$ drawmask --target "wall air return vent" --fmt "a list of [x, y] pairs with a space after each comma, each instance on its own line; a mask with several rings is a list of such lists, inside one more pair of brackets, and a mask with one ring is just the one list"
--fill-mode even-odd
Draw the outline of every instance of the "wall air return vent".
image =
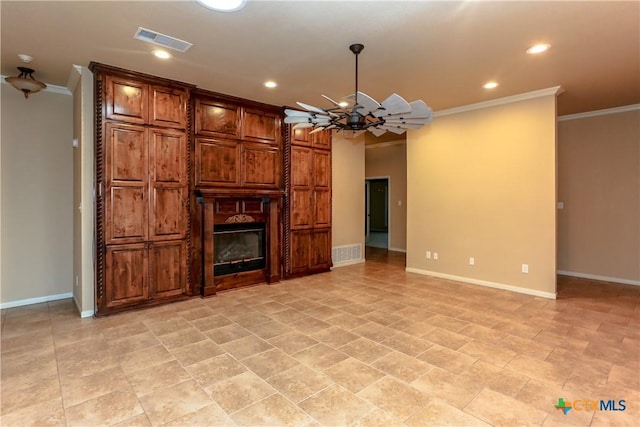
[[186, 41], [182, 40], [147, 29], [139, 27], [134, 36], [136, 39], [154, 44], [182, 52], [185, 52], [194, 45]]

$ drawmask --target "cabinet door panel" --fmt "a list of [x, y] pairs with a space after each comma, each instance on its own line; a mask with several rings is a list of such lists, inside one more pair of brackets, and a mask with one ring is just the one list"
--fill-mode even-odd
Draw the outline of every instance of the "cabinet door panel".
[[328, 188], [331, 184], [331, 173], [330, 152], [327, 152], [318, 150], [314, 150], [314, 170], [313, 174], [315, 186]]
[[237, 143], [232, 141], [223, 141], [198, 138], [196, 142], [196, 185], [239, 186], [239, 170], [238, 166], [239, 154], [239, 147]]
[[187, 171], [186, 159], [187, 155], [187, 147], [186, 136], [183, 132], [166, 129], [162, 130], [152, 129], [150, 136], [150, 174], [152, 182], [159, 183], [169, 183], [186, 185], [187, 181], [186, 171]]
[[310, 266], [312, 269], [317, 268], [329, 268], [331, 260], [330, 235], [330, 230], [324, 230], [320, 231], [312, 231], [310, 237]]
[[186, 289], [186, 243], [182, 241], [177, 241], [173, 242], [157, 242], [152, 245], [149, 251], [150, 263], [150, 282], [151, 296], [155, 298], [160, 297], [169, 297], [184, 294]]
[[245, 109], [244, 111], [242, 123], [242, 139], [270, 143], [275, 144], [279, 144], [280, 140], [280, 116], [276, 114], [252, 109]]
[[292, 192], [291, 221], [291, 225], [292, 229], [301, 228], [306, 228], [312, 226], [312, 197], [313, 195], [311, 190], [307, 189], [293, 189]]
[[147, 133], [144, 128], [137, 126], [108, 123], [105, 129], [106, 136], [105, 140], [106, 148], [104, 205], [105, 209], [105, 242], [108, 244], [141, 242], [147, 239], [148, 216], [147, 201], [148, 178]]
[[106, 85], [106, 117], [110, 119], [129, 122], [132, 123], [143, 124], [147, 122], [148, 114], [147, 103], [148, 105], [148, 85], [135, 81], [111, 76], [107, 76], [105, 81]]
[[255, 186], [273, 188], [279, 188], [281, 180], [280, 162], [280, 156], [281, 152], [279, 148], [260, 144], [242, 143], [242, 150], [243, 157], [242, 168], [242, 176], [241, 185], [246, 186]]
[[152, 85], [150, 88], [150, 124], [156, 126], [160, 126], [176, 128], [186, 128], [186, 117], [187, 95], [184, 90], [174, 89], [168, 87]]
[[152, 192], [152, 198], [150, 207], [149, 230], [149, 240], [183, 239], [186, 234], [186, 216], [185, 189], [181, 187], [155, 187]]
[[318, 148], [327, 149], [331, 149], [332, 131], [330, 130], [326, 130], [324, 131], [318, 132], [311, 135], [311, 140], [313, 147]]
[[196, 134], [205, 135], [219, 136], [236, 139], [240, 137], [240, 123], [241, 111], [239, 106], [221, 102], [209, 101], [205, 99], [196, 99]]
[[330, 226], [331, 222], [331, 193], [329, 189], [319, 189], [317, 186], [314, 192], [314, 226], [324, 227], [326, 226]]
[[291, 141], [292, 145], [311, 146], [311, 139], [314, 135], [308, 135], [311, 129], [307, 128], [297, 129], [293, 129], [293, 125], [289, 125], [291, 126]]
[[312, 185], [313, 181], [313, 153], [311, 149], [303, 147], [297, 147], [293, 146], [291, 149], [291, 186], [304, 186], [308, 187]]
[[290, 250], [291, 250], [290, 259], [291, 272], [294, 273], [307, 270], [309, 268], [310, 256], [309, 252], [310, 246], [310, 235], [309, 231], [291, 231]]
[[115, 307], [146, 300], [149, 298], [148, 286], [148, 254], [144, 244], [139, 244], [135, 245], [119, 245], [106, 248], [106, 280], [105, 295], [106, 299], [105, 303], [107, 307]]

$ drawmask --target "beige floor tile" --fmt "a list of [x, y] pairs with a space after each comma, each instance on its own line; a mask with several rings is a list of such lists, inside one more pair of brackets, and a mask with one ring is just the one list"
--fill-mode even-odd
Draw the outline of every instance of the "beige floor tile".
[[200, 388], [195, 381], [187, 381], [179, 384], [157, 390], [140, 398], [140, 402], [149, 419], [153, 425], [158, 425], [166, 423], [202, 408], [211, 404], [212, 401], [205, 391]]
[[415, 427], [430, 426], [449, 426], [453, 427], [466, 426], [489, 427], [489, 424], [455, 407], [450, 405], [443, 401], [438, 399], [431, 399], [428, 403], [411, 416], [405, 422], [406, 425]]
[[458, 351], [472, 357], [499, 367], [504, 367], [516, 356], [516, 352], [483, 342], [479, 341], [473, 340], [459, 348]]
[[263, 323], [253, 326], [247, 328], [250, 332], [264, 340], [267, 340], [286, 333], [292, 330], [289, 326], [277, 321], [268, 321], [270, 322]]
[[395, 330], [416, 337], [421, 337], [426, 334], [435, 329], [435, 326], [429, 325], [428, 323], [415, 321], [413, 320], [403, 319], [399, 321], [388, 326]]
[[149, 331], [146, 331], [138, 334], [125, 336], [120, 338], [114, 338], [109, 341], [109, 346], [112, 352], [118, 355], [129, 353], [155, 346], [161, 344], [155, 336]]
[[218, 382], [205, 389], [211, 397], [227, 414], [231, 414], [277, 392], [277, 391], [262, 379], [252, 372], [247, 371], [235, 376]]
[[424, 339], [404, 333], [400, 332], [388, 339], [383, 341], [381, 344], [398, 351], [414, 357], [422, 353], [432, 346], [432, 343]]
[[319, 424], [302, 411], [296, 406], [280, 395], [272, 395], [232, 415], [234, 422], [240, 426], [315, 426]]
[[178, 361], [174, 360], [162, 364], [150, 367], [146, 369], [138, 370], [127, 375], [128, 381], [138, 397], [146, 395], [157, 389], [168, 387], [191, 379], [191, 375], [186, 371]]
[[238, 317], [233, 319], [234, 322], [247, 329], [252, 329], [250, 328], [269, 322], [273, 322], [272, 318], [266, 315], [256, 312], [252, 312], [254, 313], [249, 313]]
[[448, 316], [436, 315], [426, 319], [425, 323], [429, 324], [438, 328], [448, 330], [452, 332], [458, 332], [465, 327], [469, 325], [468, 321], [450, 317]]
[[300, 320], [290, 324], [291, 327], [305, 334], [310, 335], [328, 328], [331, 327], [331, 324], [321, 320], [308, 316]]
[[468, 369], [458, 376], [465, 382], [475, 382], [507, 396], [514, 397], [529, 380], [529, 377], [506, 369], [502, 369], [494, 365], [479, 360]]
[[482, 390], [483, 385], [474, 379], [470, 380], [464, 377], [460, 377], [446, 370], [438, 368], [434, 368], [411, 383], [411, 386], [424, 393], [429, 396], [437, 398], [459, 409], [463, 408]]
[[403, 420], [389, 413], [378, 408], [375, 409], [351, 425], [354, 427], [405, 427], [406, 425]]
[[380, 343], [385, 340], [390, 338], [398, 332], [386, 326], [382, 325], [373, 322], [370, 322], [352, 330], [351, 332], [355, 333], [372, 341]]
[[239, 325], [235, 324], [230, 324], [207, 331], [206, 335], [217, 344], [222, 344], [245, 337], [251, 335], [249, 331]]
[[195, 327], [202, 332], [206, 332], [210, 330], [229, 325], [233, 323], [232, 321], [221, 315], [217, 314], [214, 314], [207, 317], [197, 319], [193, 320], [190, 320], [191, 325]]
[[113, 427], [150, 427], [152, 426], [146, 414], [143, 413], [113, 425]]
[[432, 368], [429, 364], [400, 352], [393, 351], [374, 362], [371, 366], [387, 374], [407, 383], [409, 383], [420, 377], [426, 373]]
[[[554, 424], [558, 424], [561, 420], [565, 425], [576, 426], [589, 426], [593, 417], [593, 412], [583, 411], [573, 411], [570, 416], [565, 416], [562, 410], [557, 409], [554, 405], [558, 405], [558, 399], [561, 398], [568, 402], [572, 402], [578, 399], [585, 399], [586, 397], [580, 393], [570, 391], [558, 386], [554, 386], [537, 380], [529, 380], [523, 387], [515, 397], [518, 400], [545, 412], [555, 419]], [[549, 424], [552, 420], [545, 420], [545, 424]]]
[[371, 363], [380, 358], [386, 355], [392, 351], [392, 349], [388, 347], [365, 338], [361, 338], [339, 348], [340, 351], [365, 363]]
[[269, 343], [289, 354], [293, 354], [318, 344], [319, 342], [306, 335], [296, 331], [291, 331], [268, 340]]
[[346, 313], [343, 313], [325, 320], [331, 324], [340, 327], [346, 330], [352, 331], [352, 330], [368, 323], [368, 321], [354, 315]]
[[612, 365], [609, 377], [609, 383], [622, 386], [631, 389], [640, 389], [640, 375], [637, 370], [630, 369], [616, 365]]
[[218, 356], [225, 353], [225, 350], [210, 340], [201, 341], [181, 347], [172, 349], [171, 352], [174, 356], [182, 365], [187, 366], [208, 359]]
[[120, 365], [125, 373], [125, 374], [129, 374], [137, 370], [145, 369], [165, 363], [175, 359], [173, 355], [162, 345], [156, 346], [136, 351], [131, 353], [125, 354], [120, 357]]
[[512, 361], [507, 364], [505, 368], [520, 374], [525, 375], [531, 378], [556, 385], [561, 385], [564, 383], [571, 373], [569, 369], [565, 369], [563, 366], [522, 355], [517, 355]]
[[540, 426], [548, 414], [520, 401], [488, 389], [483, 389], [464, 409], [464, 411], [486, 422], [495, 426]]
[[199, 320], [208, 318], [216, 314], [211, 308], [204, 306], [200, 307], [190, 308], [190, 309], [178, 311], [177, 314], [184, 319], [188, 321], [193, 322]]
[[233, 422], [220, 406], [215, 403], [209, 405], [168, 422], [164, 426], [171, 427], [202, 426], [219, 427], [228, 426], [232, 426]]
[[298, 364], [296, 360], [277, 348], [274, 348], [245, 359], [241, 362], [261, 378], [265, 379], [291, 368]]
[[143, 413], [143, 409], [132, 390], [119, 390], [84, 402], [80, 404], [66, 408], [65, 413], [68, 426], [110, 425], [121, 422]]
[[430, 399], [427, 395], [410, 386], [390, 377], [385, 377], [370, 385], [358, 393], [357, 396], [365, 400], [396, 417], [404, 420], [424, 406]]
[[298, 404], [305, 412], [309, 414], [323, 425], [332, 426], [342, 426], [352, 424], [369, 413], [373, 409], [372, 406], [352, 393], [336, 385], [332, 385], [303, 401]]
[[345, 345], [359, 338], [359, 336], [345, 330], [339, 327], [333, 326], [312, 334], [310, 336], [314, 339], [327, 345], [333, 348], [337, 348], [343, 345]]
[[168, 317], [158, 312], [160, 318], [147, 321], [142, 321], [145, 325], [153, 334], [157, 336], [164, 335], [174, 332], [189, 328], [190, 326], [189, 322], [181, 317], [173, 316]]
[[354, 393], [358, 392], [372, 383], [386, 375], [384, 373], [365, 364], [353, 358], [349, 358], [340, 362], [325, 370], [326, 375], [339, 385]]
[[349, 357], [342, 352], [333, 349], [321, 343], [300, 351], [292, 355], [297, 361], [313, 368], [318, 369], [325, 369]]
[[88, 400], [96, 398], [120, 390], [130, 390], [130, 385], [124, 373], [120, 367], [116, 367], [83, 377], [76, 377], [70, 378], [66, 377], [62, 377], [60, 381], [63, 399], [65, 408], [76, 405]]
[[27, 406], [12, 412], [4, 413], [0, 416], [0, 425], [9, 427], [14, 426], [28, 427], [59, 426], [65, 426], [65, 415], [62, 403], [62, 399], [60, 397], [50, 400], [42, 400], [35, 404]]
[[318, 319], [325, 321], [336, 316], [343, 314], [343, 311], [337, 309], [326, 305], [320, 305], [318, 306], [306, 311], [305, 314]]
[[201, 387], [207, 387], [215, 383], [235, 376], [247, 370], [242, 364], [228, 354], [222, 354], [222, 355], [204, 360], [190, 365], [186, 367], [187, 370]]
[[241, 360], [263, 352], [273, 348], [273, 346], [267, 342], [253, 335], [248, 335], [248, 336], [222, 344], [221, 347], [226, 351], [238, 359]]
[[204, 334], [197, 329], [192, 327], [189, 327], [178, 331], [158, 336], [158, 338], [167, 349], [172, 350], [170, 349], [181, 347], [208, 339]]
[[3, 388], [1, 395], [1, 402], [0, 413], [4, 415], [33, 405], [33, 401], [50, 401], [61, 397], [61, 393], [58, 375], [56, 373], [38, 378], [33, 378], [30, 382], [26, 382], [18, 386]]
[[450, 371], [456, 374], [458, 374], [469, 368], [476, 360], [475, 358], [460, 352], [434, 344], [434, 345], [417, 357], [421, 360], [430, 364]]
[[318, 372], [304, 365], [296, 365], [294, 367], [268, 378], [266, 381], [277, 390], [292, 401], [297, 403], [305, 399], [330, 385], [331, 383], [326, 374]]

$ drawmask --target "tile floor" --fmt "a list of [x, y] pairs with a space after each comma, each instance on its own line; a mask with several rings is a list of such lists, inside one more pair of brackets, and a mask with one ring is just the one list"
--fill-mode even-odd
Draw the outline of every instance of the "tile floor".
[[[105, 318], [78, 319], [73, 303], [68, 300], [3, 310], [1, 352], [1, 426], [52, 425], [83, 426], [97, 425], [244, 426], [424, 426], [428, 425], [479, 426], [640, 425], [640, 288], [564, 277], [559, 278], [559, 299], [551, 300], [405, 273], [403, 254], [370, 253], [367, 263], [340, 268], [328, 273], [268, 286], [264, 285]], [[579, 399], [626, 400], [626, 411], [571, 411], [565, 415], [553, 407], [561, 396], [567, 402]]]

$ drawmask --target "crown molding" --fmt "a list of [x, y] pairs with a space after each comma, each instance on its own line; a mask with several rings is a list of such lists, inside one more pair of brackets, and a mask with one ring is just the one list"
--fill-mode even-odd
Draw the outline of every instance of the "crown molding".
[[606, 109], [598, 110], [593, 111], [560, 116], [557, 119], [558, 122], [587, 118], [605, 115], [622, 113], [631, 111], [640, 110], [640, 103], [631, 105]]
[[560, 86], [555, 86], [549, 88], [533, 91], [511, 96], [481, 102], [434, 112], [434, 118], [457, 114], [482, 109], [508, 104], [546, 96], [561, 94], [565, 90]]

